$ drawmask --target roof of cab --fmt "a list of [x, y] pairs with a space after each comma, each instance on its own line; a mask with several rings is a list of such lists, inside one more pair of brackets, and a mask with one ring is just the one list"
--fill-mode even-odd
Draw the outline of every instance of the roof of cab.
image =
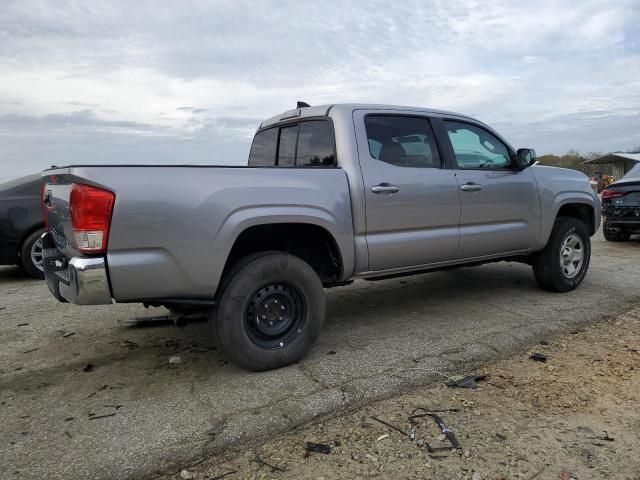
[[262, 129], [277, 124], [283, 121], [290, 120], [295, 118], [316, 117], [327, 116], [332, 109], [337, 109], [350, 111], [359, 110], [378, 110], [411, 111], [432, 114], [441, 114], [464, 118], [472, 119], [472, 117], [462, 114], [449, 111], [420, 107], [396, 105], [353, 103], [346, 104], [330, 104], [298, 108], [292, 109], [264, 120], [259, 127]]

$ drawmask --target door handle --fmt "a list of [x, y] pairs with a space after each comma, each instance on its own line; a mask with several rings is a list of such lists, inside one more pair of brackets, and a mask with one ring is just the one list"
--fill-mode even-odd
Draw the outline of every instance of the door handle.
[[378, 185], [376, 185], [371, 187], [371, 190], [373, 193], [391, 195], [389, 194], [397, 193], [400, 189], [399, 187], [388, 183], [382, 183]]
[[460, 190], [467, 192], [475, 192], [479, 191], [483, 189], [483, 186], [472, 182], [469, 182], [460, 186]]

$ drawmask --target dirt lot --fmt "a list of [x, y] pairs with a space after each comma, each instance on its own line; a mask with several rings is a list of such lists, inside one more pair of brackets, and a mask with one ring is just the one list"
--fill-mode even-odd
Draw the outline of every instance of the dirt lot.
[[[475, 389], [449, 388], [443, 384], [414, 390], [408, 394], [374, 404], [349, 415], [313, 424], [288, 435], [278, 437], [261, 446], [215, 458], [167, 478], [218, 478], [228, 472], [227, 479], [349, 479], [353, 478], [462, 479], [640, 479], [639, 435], [640, 421], [640, 307], [621, 316], [536, 346], [506, 359], [487, 364], [480, 372], [488, 375]], [[415, 440], [373, 419], [380, 419], [398, 427], [404, 432], [409, 432], [408, 414], [418, 407], [438, 412], [463, 446], [459, 451], [438, 448], [450, 445], [430, 417], [417, 419]], [[306, 441], [331, 445], [331, 454], [305, 453]], [[532, 353], [543, 353], [547, 358], [545, 363], [529, 359]], [[435, 450], [430, 454], [426, 444]]]

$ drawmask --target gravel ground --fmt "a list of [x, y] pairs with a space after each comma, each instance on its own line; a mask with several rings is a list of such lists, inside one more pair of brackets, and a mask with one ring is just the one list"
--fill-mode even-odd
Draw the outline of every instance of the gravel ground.
[[[423, 479], [639, 479], [640, 466], [638, 433], [640, 423], [640, 307], [621, 316], [539, 345], [503, 360], [490, 362], [477, 372], [488, 376], [474, 389], [450, 388], [442, 384], [414, 390], [407, 394], [374, 404], [346, 416], [315, 423], [290, 434], [275, 438], [260, 446], [209, 459], [197, 466], [163, 478], [211, 479], [227, 473], [227, 479], [349, 479], [372, 478]], [[431, 417], [415, 419], [416, 437], [412, 441], [405, 433], [409, 431], [408, 416], [416, 407], [437, 412], [455, 434], [462, 448], [454, 451]], [[331, 447], [330, 454], [306, 453], [306, 442], [324, 443]], [[547, 358], [544, 363], [530, 359], [533, 353], [541, 353]], [[401, 433], [375, 420], [383, 420], [401, 429]]]
[[[470, 370], [490, 360], [624, 311], [640, 301], [640, 240], [617, 244], [604, 241], [600, 232], [592, 239], [593, 255], [589, 273], [579, 289], [563, 295], [538, 290], [529, 267], [511, 263], [500, 263], [377, 282], [359, 281], [348, 287], [327, 290], [328, 317], [319, 341], [303, 362], [271, 372], [249, 373], [227, 363], [213, 347], [207, 323], [192, 323], [181, 329], [165, 323], [142, 329], [128, 323], [133, 316], [163, 314], [162, 308], [149, 311], [138, 305], [83, 307], [55, 302], [43, 282], [26, 278], [15, 268], [0, 268], [0, 421], [1, 425], [0, 477], [9, 479], [138, 478], [178, 468], [239, 443], [264, 441], [320, 417], [335, 415], [443, 378], [436, 371], [447, 374]], [[179, 363], [168, 362], [173, 356], [181, 358]]]

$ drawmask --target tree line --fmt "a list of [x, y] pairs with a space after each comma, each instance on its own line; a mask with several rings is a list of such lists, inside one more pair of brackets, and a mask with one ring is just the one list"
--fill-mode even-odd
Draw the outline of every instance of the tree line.
[[[583, 155], [578, 150], [571, 149], [566, 154], [558, 156], [559, 155], [549, 154], [541, 155], [537, 157], [538, 161], [543, 165], [574, 169], [575, 170], [581, 171], [581, 164], [585, 161], [600, 157], [606, 155], [606, 153], [598, 152], [590, 152]], [[640, 153], [640, 145], [639, 145], [625, 153]], [[612, 153], [622, 153], [621, 151]]]

